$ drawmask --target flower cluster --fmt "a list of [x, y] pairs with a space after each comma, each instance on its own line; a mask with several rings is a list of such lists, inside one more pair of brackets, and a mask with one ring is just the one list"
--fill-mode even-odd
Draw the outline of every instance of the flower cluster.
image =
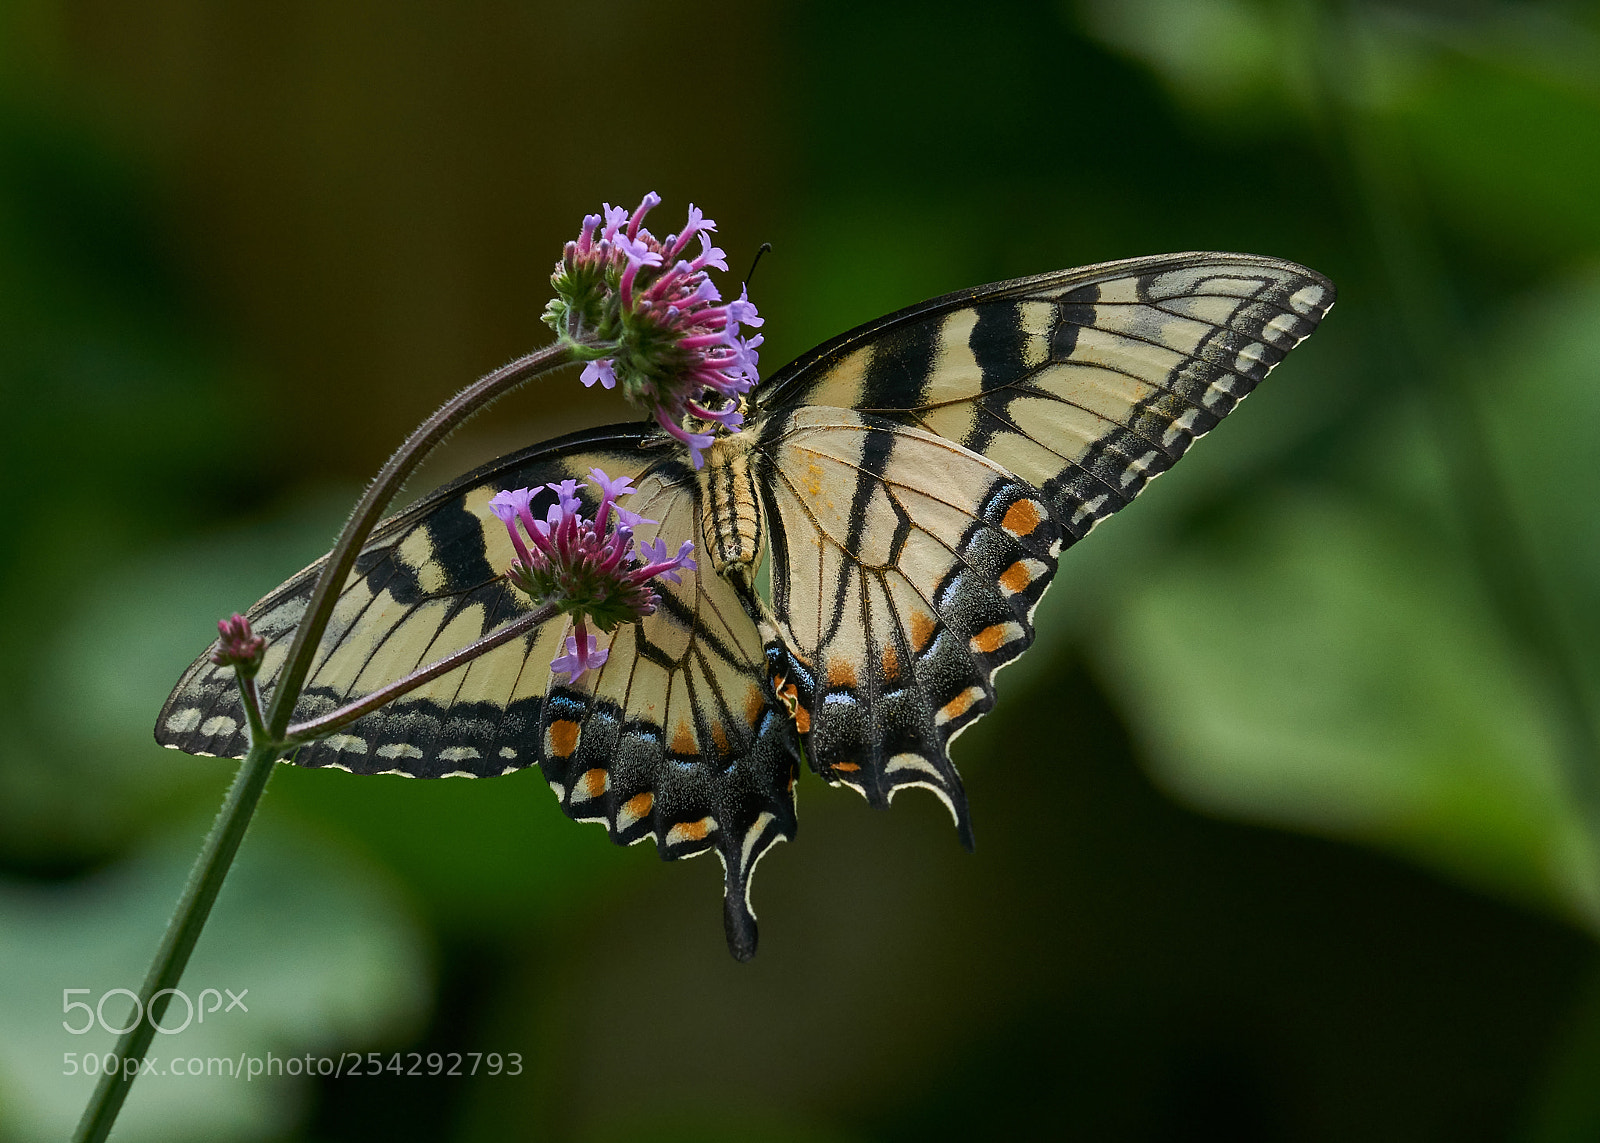
[[[764, 324], [743, 288], [737, 300], [725, 301], [707, 276], [709, 267], [727, 271], [724, 252], [710, 243], [716, 225], [691, 204], [684, 230], [661, 241], [643, 227], [643, 219], [662, 199], [652, 191], [632, 214], [605, 203], [603, 215], [585, 216], [579, 238], [567, 243], [551, 280], [557, 294], [545, 311], [544, 320], [588, 361], [581, 378], [586, 386], [620, 387], [630, 403], [650, 413], [667, 432], [688, 446], [695, 468], [703, 465], [702, 451], [710, 447], [716, 424], [736, 433], [743, 424], [740, 399], [758, 379], [758, 349], [763, 337], [742, 338], [740, 327]], [[694, 239], [699, 239], [699, 253], [688, 254]]]
[[507, 574], [512, 583], [539, 603], [552, 603], [574, 618], [575, 634], [566, 638], [566, 654], [552, 661], [552, 670], [575, 681], [584, 671], [601, 666], [609, 654], [585, 628], [586, 616], [603, 632], [653, 613], [660, 602], [652, 581], [658, 575], [679, 584], [679, 568], [696, 569], [691, 542], [685, 540], [676, 555], [669, 557], [663, 539], [635, 545], [634, 530], [641, 524], [654, 524], [616, 503], [618, 497], [635, 492], [628, 477], [611, 480], [601, 469], [593, 468], [590, 486], [600, 493], [600, 503], [592, 521], [582, 515], [576, 479], [544, 486], [557, 495], [544, 520], [535, 519], [530, 504], [541, 488], [524, 488], [500, 492], [489, 503], [490, 510], [507, 526], [517, 557]]
[[215, 665], [223, 667], [233, 666], [240, 678], [252, 678], [259, 670], [267, 643], [265, 638], [254, 633], [248, 620], [236, 612], [231, 618], [218, 621], [219, 638], [218, 646], [208, 654], [209, 660]]

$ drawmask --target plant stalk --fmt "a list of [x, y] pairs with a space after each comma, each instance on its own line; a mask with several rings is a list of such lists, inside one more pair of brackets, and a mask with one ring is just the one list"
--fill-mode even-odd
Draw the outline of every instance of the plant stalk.
[[515, 360], [490, 373], [456, 395], [413, 432], [387, 462], [361, 498], [324, 564], [277, 680], [265, 719], [268, 736], [282, 741], [324, 631], [356, 557], [387, 506], [423, 458], [467, 418], [524, 381], [578, 360], [569, 344], [560, 342]]
[[289, 730], [289, 721], [334, 606], [358, 554], [388, 504], [424, 457], [470, 416], [523, 382], [577, 360], [576, 348], [561, 342], [506, 364], [455, 395], [422, 424], [388, 460], [356, 506], [322, 568], [264, 715], [253, 678], [239, 678], [240, 695], [250, 728], [251, 744], [196, 862], [139, 994], [141, 1019], [117, 1040], [115, 1067], [103, 1073], [73, 1137], [76, 1143], [99, 1143], [107, 1138], [146, 1056], [158, 1024], [167, 1009], [250, 822], [276, 761], [300, 743], [327, 733], [528, 630], [551, 616], [553, 608], [543, 608], [355, 703]]
[[282, 747], [269, 743], [253, 743], [247, 754], [197, 858], [175, 912], [139, 994], [141, 1020], [119, 1038], [115, 1050], [115, 1067], [104, 1072], [73, 1137], [75, 1143], [98, 1143], [106, 1139], [146, 1055], [158, 1024], [172, 999], [171, 991], [153, 1000], [157, 994], [177, 986], [260, 799]]
[[326, 736], [408, 692], [463, 665], [554, 617], [559, 611], [554, 605], [548, 604], [505, 624], [468, 645], [417, 670], [397, 681], [322, 716], [289, 726], [286, 732], [286, 741], [291, 747]]

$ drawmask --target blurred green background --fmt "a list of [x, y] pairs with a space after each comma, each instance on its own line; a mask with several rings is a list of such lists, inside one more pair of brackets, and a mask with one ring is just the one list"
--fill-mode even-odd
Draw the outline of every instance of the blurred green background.
[[[773, 242], [752, 291], [767, 320], [767, 367], [876, 314], [962, 286], [1106, 259], [1186, 249], [1237, 249], [1300, 260], [1334, 278], [1342, 298], [1322, 330], [1188, 460], [1065, 561], [1030, 657], [1003, 677], [999, 709], [958, 743], [980, 846], [965, 856], [934, 799], [906, 798], [886, 816], [806, 775], [800, 836], [765, 862], [756, 890], [764, 947], [748, 967], [724, 952], [716, 863], [667, 865], [563, 819], [537, 773], [459, 784], [280, 770], [184, 984], [249, 991], [250, 1006], [156, 1043], [155, 1055], [519, 1052], [521, 1075], [257, 1080], [151, 1077], [135, 1085], [117, 1140], [928, 1140], [1600, 1140], [1600, 447], [1600, 5], [1590, 2], [1344, 4], [1261, 0], [924, 3], [322, 5], [14, 0], [0, 9], [0, 722], [0, 1140], [65, 1137], [94, 1081], [64, 1075], [64, 1053], [107, 1051], [113, 1037], [62, 1031], [61, 990], [136, 987], [232, 767], [158, 750], [149, 732], [161, 699], [212, 627], [325, 549], [355, 492], [407, 429], [468, 380], [540, 343], [548, 269], [585, 211], [659, 190], [673, 218], [692, 200], [717, 219], [733, 265]], [[572, 377], [506, 401], [450, 443], [414, 491], [523, 443], [620, 416]]]

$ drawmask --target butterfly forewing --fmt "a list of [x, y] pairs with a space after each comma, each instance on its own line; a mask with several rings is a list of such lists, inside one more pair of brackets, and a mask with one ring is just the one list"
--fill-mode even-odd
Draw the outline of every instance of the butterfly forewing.
[[868, 410], [934, 432], [990, 459], [1041, 490], [1071, 543], [1128, 502], [1236, 405], [1290, 349], [1313, 330], [1335, 298], [1327, 279], [1292, 263], [1246, 255], [1191, 254], [1113, 263], [971, 290], [917, 306], [839, 338], [778, 373], [760, 399], [763, 406], [830, 405]]
[[[587, 433], [512, 455], [438, 490], [376, 528], [339, 596], [294, 716], [297, 722], [327, 712], [477, 639], [494, 627], [532, 607], [501, 578], [513, 555], [506, 529], [487, 512], [487, 501], [501, 488], [539, 485], [585, 475], [591, 465], [637, 474], [660, 455], [641, 452], [639, 430]], [[560, 624], [551, 624], [417, 690], [348, 728], [348, 732], [308, 744], [295, 757], [302, 766], [336, 766], [364, 773], [393, 771], [419, 777], [498, 774], [538, 760], [502, 754], [500, 739], [513, 735], [537, 707], [547, 679], [523, 670], [523, 661], [548, 648], [555, 654]], [[159, 743], [193, 753], [241, 756], [248, 743], [231, 668], [215, 668], [203, 656], [193, 664], [167, 701], [155, 728]], [[258, 683], [268, 698], [321, 566], [320, 560], [275, 590], [248, 612], [254, 629], [270, 640]]]

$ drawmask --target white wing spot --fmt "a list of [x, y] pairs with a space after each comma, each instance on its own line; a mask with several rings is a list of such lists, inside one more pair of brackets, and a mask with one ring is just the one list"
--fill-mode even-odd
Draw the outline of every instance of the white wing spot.
[[442, 761], [451, 762], [473, 760], [480, 758], [481, 754], [476, 748], [467, 746], [460, 746], [443, 749], [438, 756]]
[[202, 711], [198, 708], [191, 707], [174, 713], [166, 721], [166, 729], [174, 733], [183, 733], [193, 730], [201, 721]]
[[1072, 517], [1072, 524], [1080, 523], [1085, 519], [1095, 515], [1108, 499], [1108, 494], [1101, 494], [1093, 499], [1085, 502], [1076, 509]]
[[1182, 435], [1191, 434], [1200, 411], [1191, 408], [1173, 423], [1163, 434], [1162, 443], [1164, 447], [1169, 447]]
[[1263, 334], [1270, 340], [1277, 344], [1287, 341], [1294, 345], [1301, 339], [1295, 332], [1301, 321], [1292, 314], [1280, 314], [1267, 323], [1263, 330]]
[[498, 753], [500, 758], [510, 760], [515, 760], [518, 756], [518, 752], [513, 748], [507, 746], [501, 747]]
[[236, 719], [225, 715], [217, 715], [205, 721], [200, 730], [203, 735], [211, 736], [233, 733], [239, 725]]
[[1317, 312], [1325, 295], [1324, 289], [1316, 285], [1308, 285], [1297, 291], [1289, 300], [1290, 307], [1302, 315], [1307, 315]]
[[1224, 396], [1233, 396], [1235, 376], [1229, 373], [1223, 375], [1209, 385], [1203, 395], [1202, 402], [1209, 408]]
[[391, 759], [411, 757], [419, 759], [423, 757], [423, 752], [418, 746], [402, 743], [394, 743], [379, 747], [376, 752], [378, 757]]
[[769, 823], [775, 820], [775, 815], [767, 811], [763, 811], [747, 833], [743, 842], [741, 853], [741, 867], [748, 869], [752, 852], [761, 835]]
[[1132, 462], [1125, 471], [1120, 482], [1122, 488], [1126, 488], [1135, 480], [1142, 476], [1145, 471], [1159, 456], [1158, 452], [1153, 450], [1147, 452]]
[[324, 741], [325, 745], [336, 751], [346, 751], [358, 754], [366, 754], [368, 750], [368, 742], [360, 736], [348, 734], [331, 735]]
[[942, 780], [942, 776], [934, 764], [924, 757], [916, 754], [908, 753], [893, 755], [885, 766], [885, 772], [890, 773], [903, 770], [914, 770], [926, 773]]
[[1254, 367], [1264, 364], [1265, 358], [1265, 347], [1258, 343], [1253, 342], [1243, 347], [1237, 354], [1235, 366], [1236, 372], [1247, 373]]

